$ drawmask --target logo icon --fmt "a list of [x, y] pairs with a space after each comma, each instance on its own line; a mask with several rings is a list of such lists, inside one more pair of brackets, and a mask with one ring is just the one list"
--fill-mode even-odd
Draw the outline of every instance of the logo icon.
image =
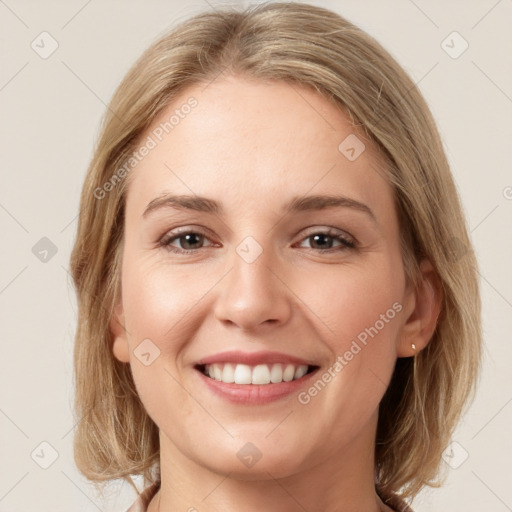
[[150, 366], [160, 355], [160, 350], [155, 343], [148, 338], [145, 338], [134, 350], [134, 354], [140, 362], [146, 366]]
[[443, 460], [453, 469], [459, 468], [468, 458], [469, 454], [461, 444], [456, 441], [452, 441], [444, 451], [442, 455]]
[[47, 469], [56, 461], [59, 456], [57, 450], [49, 443], [43, 440], [31, 453], [31, 458], [43, 469]]
[[32, 252], [41, 262], [46, 263], [52, 259], [54, 255], [59, 251], [57, 247], [48, 237], [42, 237], [32, 248]]
[[237, 453], [237, 456], [239, 459], [246, 467], [251, 468], [261, 459], [262, 455], [261, 451], [251, 442], [247, 442]]
[[365, 144], [354, 134], [350, 134], [339, 144], [338, 149], [349, 161], [355, 161], [365, 150]]
[[47, 31], [43, 31], [33, 40], [31, 44], [31, 48], [43, 59], [47, 59], [58, 49], [59, 45], [57, 41]]
[[465, 40], [461, 34], [456, 31], [452, 31], [441, 43], [441, 47], [452, 59], [456, 59], [460, 57], [469, 47], [469, 43]]
[[255, 261], [263, 251], [261, 246], [252, 236], [248, 236], [237, 246], [236, 251], [238, 255], [242, 257], [247, 263], [251, 263]]

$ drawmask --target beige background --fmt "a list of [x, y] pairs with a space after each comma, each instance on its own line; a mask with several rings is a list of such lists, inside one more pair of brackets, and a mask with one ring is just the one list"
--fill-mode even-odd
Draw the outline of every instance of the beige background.
[[[72, 456], [72, 351], [77, 307], [67, 271], [70, 250], [75, 232], [79, 192], [105, 106], [128, 67], [151, 42], [178, 21], [208, 7], [207, 1], [196, 0], [185, 6], [176, 0], [129, 1], [99, 0], [45, 1], [0, 0], [0, 51], [1, 161], [0, 218], [1, 228], [0, 293], [1, 321], [0, 394], [0, 512], [61, 511], [123, 511], [135, 498], [127, 484], [112, 485], [108, 500], [102, 503], [91, 486], [76, 470]], [[512, 66], [512, 0], [448, 1], [437, 0], [315, 1], [311, 2], [335, 10], [373, 35], [395, 56], [417, 83], [429, 103], [438, 123], [464, 204], [480, 263], [485, 337], [485, 366], [477, 399], [456, 432], [453, 454], [444, 465], [449, 478], [442, 489], [424, 491], [414, 503], [415, 512], [512, 510], [512, 435], [511, 321], [512, 313], [512, 241], [511, 234], [512, 192]], [[458, 59], [448, 55], [440, 44], [456, 30], [470, 46]], [[58, 49], [45, 60], [31, 48], [31, 43], [51, 50], [49, 36], [38, 36], [45, 30], [58, 42]], [[463, 40], [450, 38], [451, 52], [462, 49]], [[49, 250], [46, 263], [35, 256], [41, 250]], [[54, 449], [59, 456], [47, 470], [39, 466], [51, 463]], [[57, 251], [55, 255], [43, 237], [49, 238]]]

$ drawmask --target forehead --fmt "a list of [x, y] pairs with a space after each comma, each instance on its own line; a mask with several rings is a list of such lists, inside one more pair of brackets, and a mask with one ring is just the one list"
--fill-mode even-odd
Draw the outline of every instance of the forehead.
[[263, 202], [278, 199], [285, 191], [291, 195], [332, 192], [334, 188], [359, 200], [371, 201], [384, 192], [390, 194], [389, 186], [385, 178], [384, 167], [375, 149], [359, 127], [354, 127], [343, 110], [311, 88], [280, 81], [263, 81], [237, 77], [222, 77], [209, 84], [197, 84], [186, 89], [156, 118], [141, 139], [142, 143], [152, 147], [131, 172], [128, 193], [128, 203], [144, 199], [148, 202], [162, 192], [205, 195], [225, 198], [226, 202]]

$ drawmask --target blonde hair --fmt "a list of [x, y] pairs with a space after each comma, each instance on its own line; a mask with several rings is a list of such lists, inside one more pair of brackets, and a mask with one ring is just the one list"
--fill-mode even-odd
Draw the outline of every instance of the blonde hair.
[[435, 122], [417, 87], [393, 58], [372, 37], [332, 11], [312, 5], [292, 2], [254, 5], [244, 11], [222, 10], [201, 13], [177, 26], [147, 49], [124, 78], [110, 102], [82, 191], [77, 236], [71, 258], [71, 271], [78, 297], [78, 321], [74, 358], [76, 394], [74, 407], [78, 422], [74, 439], [75, 462], [82, 473], [96, 483], [123, 477], [133, 485], [130, 475], [143, 475], [145, 485], [159, 479], [159, 430], [144, 409], [136, 390], [129, 365], [114, 359], [109, 324], [119, 294], [126, 179], [120, 179], [105, 193], [104, 186], [128, 160], [153, 119], [188, 86], [210, 82], [222, 72], [266, 80], [278, 80], [310, 87], [346, 111], [355, 125], [359, 125], [380, 153], [394, 190], [401, 231], [404, 268], [409, 282], [419, 284], [419, 262], [426, 257], [435, 268], [443, 288], [442, 309], [434, 335], [426, 348], [412, 358], [398, 358], [391, 383], [380, 405], [376, 448], [376, 483], [383, 492], [396, 492], [402, 497], [414, 497], [424, 485], [437, 486], [442, 452], [449, 442], [463, 409], [474, 396], [481, 356], [480, 303], [476, 262], [461, 206]]

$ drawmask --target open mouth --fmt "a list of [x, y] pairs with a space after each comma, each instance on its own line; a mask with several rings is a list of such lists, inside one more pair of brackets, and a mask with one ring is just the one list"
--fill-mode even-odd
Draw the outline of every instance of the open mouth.
[[276, 384], [298, 380], [307, 375], [317, 370], [320, 367], [309, 365], [300, 365], [288, 363], [280, 363], [252, 365], [231, 363], [214, 363], [212, 364], [199, 364], [194, 367], [206, 376], [212, 379], [229, 384], [250, 384], [255, 385]]

